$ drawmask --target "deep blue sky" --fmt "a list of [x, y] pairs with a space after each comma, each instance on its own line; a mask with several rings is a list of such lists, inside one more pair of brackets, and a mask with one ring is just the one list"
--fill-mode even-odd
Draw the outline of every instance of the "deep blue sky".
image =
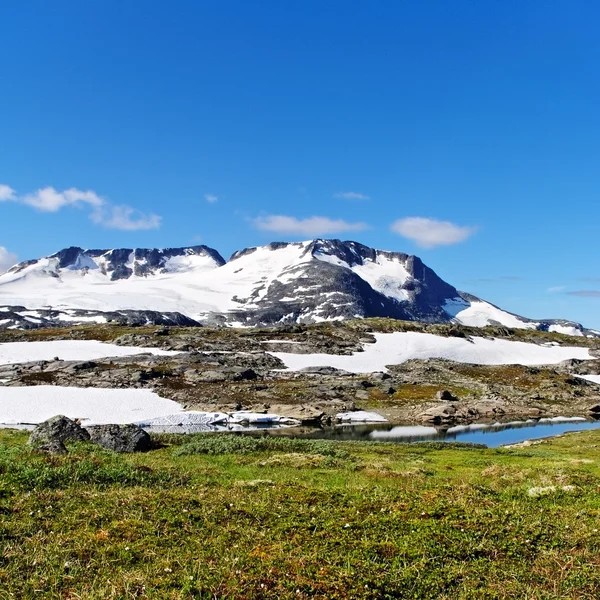
[[[417, 254], [450, 283], [527, 317], [566, 317], [600, 328], [600, 271], [597, 247], [600, 181], [600, 6], [597, 2], [480, 0], [450, 2], [246, 1], [24, 0], [0, 3], [0, 183], [15, 191], [0, 187], [0, 209], [0, 246], [24, 259], [45, 255], [71, 244], [85, 247], [180, 246], [203, 242], [227, 256], [237, 248], [280, 240], [335, 237]], [[411, 216], [447, 221], [465, 230], [428, 223], [415, 234], [429, 248], [390, 230], [392, 223]], [[414, 222], [396, 229], [411, 234]], [[36, 192], [51, 186], [57, 194]]]

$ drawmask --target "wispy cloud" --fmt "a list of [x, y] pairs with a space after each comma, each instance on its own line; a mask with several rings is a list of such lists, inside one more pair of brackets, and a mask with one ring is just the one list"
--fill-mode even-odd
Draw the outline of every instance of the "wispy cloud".
[[252, 220], [254, 226], [260, 230], [283, 234], [294, 235], [300, 235], [310, 237], [314, 237], [354, 231], [361, 231], [367, 229], [368, 225], [362, 222], [350, 222], [340, 219], [331, 219], [327, 217], [314, 216], [309, 218], [301, 219], [294, 217], [279, 215], [268, 215], [270, 216], [259, 217]]
[[587, 277], [580, 277], [576, 279], [579, 281], [583, 281], [595, 283], [600, 283], [600, 277], [596, 276], [589, 276]]
[[16, 195], [15, 190], [8, 186], [9, 185], [0, 184], [0, 201], [7, 201], [16, 200]]
[[214, 203], [218, 201], [218, 196], [213, 194], [204, 194], [204, 198], [207, 202], [212, 203]]
[[452, 245], [464, 241], [477, 231], [477, 227], [464, 226], [460, 226], [447, 221], [440, 221], [435, 219], [420, 217], [408, 217], [395, 221], [391, 226], [391, 230], [396, 233], [408, 239], [412, 240], [419, 246], [425, 248], [432, 248], [443, 245]]
[[338, 199], [353, 200], [370, 200], [370, 196], [356, 192], [348, 191], [346, 192], [337, 192], [333, 194], [333, 197]]
[[80, 190], [76, 188], [71, 188], [61, 191], [49, 186], [19, 197], [14, 190], [6, 185], [0, 185], [0, 200], [13, 200], [42, 212], [56, 212], [65, 207], [86, 207], [90, 210], [89, 217], [92, 222], [107, 228], [128, 231], [155, 229], [161, 226], [161, 217], [152, 213], [144, 213], [128, 205], [122, 204], [114, 204], [105, 198], [100, 196], [93, 190]]
[[146, 214], [126, 205], [103, 205], [91, 213], [90, 218], [93, 222], [107, 228], [125, 231], [132, 231], [156, 229], [160, 227], [162, 219], [160, 216], [153, 214]]
[[4, 273], [4, 272], [17, 263], [17, 255], [8, 251], [4, 246], [0, 246], [0, 274]]
[[568, 295], [574, 296], [581, 297], [600, 298], [600, 290], [595, 290], [583, 289], [581, 290], [576, 290], [565, 292]]
[[558, 286], [553, 286], [548, 288], [547, 291], [547, 292], [552, 293], [556, 293], [564, 291], [566, 288], [566, 286], [562, 285]]

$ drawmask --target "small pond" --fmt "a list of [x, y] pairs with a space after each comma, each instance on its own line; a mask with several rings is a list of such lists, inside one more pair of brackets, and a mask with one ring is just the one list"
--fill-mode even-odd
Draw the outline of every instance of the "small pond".
[[143, 427], [150, 432], [184, 433], [217, 432], [262, 433], [296, 438], [365, 441], [379, 441], [404, 443], [430, 441], [443, 442], [465, 442], [495, 447], [519, 443], [528, 440], [550, 437], [573, 431], [581, 431], [600, 428], [600, 420], [587, 420], [577, 417], [559, 417], [552, 419], [516, 421], [505, 423], [479, 423], [467, 425], [460, 425], [448, 428], [412, 425], [402, 426], [386, 424], [373, 424], [341, 425], [333, 427], [285, 427], [269, 425], [242, 426], [222, 425], [213, 426], [201, 425], [186, 425], [163, 427]]
[[517, 421], [506, 423], [483, 423], [442, 428], [423, 426], [362, 425], [343, 426], [300, 433], [298, 437], [318, 439], [380, 441], [403, 443], [428, 441], [445, 442], [462, 442], [485, 445], [491, 448], [523, 442], [527, 440], [538, 439], [554, 436], [569, 432], [589, 430], [600, 428], [600, 420], [558, 418], [548, 419]]

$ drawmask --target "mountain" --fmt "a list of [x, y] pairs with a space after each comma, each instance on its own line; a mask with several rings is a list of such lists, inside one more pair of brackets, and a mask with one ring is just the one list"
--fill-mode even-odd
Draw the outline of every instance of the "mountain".
[[43, 258], [20, 263], [0, 277], [0, 328], [40, 327], [69, 323], [115, 321], [138, 324], [229, 324], [247, 326], [327, 321], [371, 317], [383, 317], [430, 322], [455, 322], [471, 326], [500, 325], [519, 328], [534, 328], [580, 335], [596, 335], [575, 322], [556, 320], [533, 321], [507, 312], [470, 294], [461, 292], [440, 278], [416, 256], [374, 249], [352, 241], [316, 239], [304, 242], [276, 243], [235, 252], [228, 262], [216, 251], [203, 245], [183, 248], [88, 250], [72, 247]]

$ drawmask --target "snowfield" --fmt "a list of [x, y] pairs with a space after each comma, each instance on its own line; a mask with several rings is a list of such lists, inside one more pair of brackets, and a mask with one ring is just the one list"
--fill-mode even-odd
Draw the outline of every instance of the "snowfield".
[[172, 415], [183, 410], [179, 404], [171, 400], [165, 399], [148, 390], [134, 389], [81, 388], [53, 386], [28, 386], [24, 387], [0, 387], [0, 424], [37, 424], [59, 414], [75, 419], [81, 419], [84, 425], [103, 424], [124, 424], [162, 416]]
[[329, 366], [356, 373], [386, 371], [386, 365], [400, 364], [412, 359], [442, 358], [459, 362], [487, 365], [508, 364], [534, 365], [555, 364], [571, 358], [584, 359], [592, 359], [587, 348], [552, 346], [543, 346], [515, 341], [475, 337], [470, 340], [462, 338], [444, 337], [426, 333], [404, 332], [374, 334], [377, 342], [364, 345], [364, 351], [349, 355], [311, 354], [298, 354], [279, 352], [270, 353], [279, 359], [291, 370], [299, 370], [307, 367], [320, 366]]
[[475, 301], [469, 302], [460, 298], [456, 298], [446, 302], [443, 308], [450, 315], [459, 323], [467, 326], [480, 327], [484, 327], [492, 322], [496, 322], [507, 327], [527, 329], [535, 329], [539, 323], [533, 322], [526, 322], [517, 316], [507, 312], [485, 301]]
[[0, 365], [21, 363], [46, 360], [52, 360], [56, 357], [62, 360], [93, 360], [108, 357], [120, 357], [148, 353], [156, 355], [173, 355], [179, 352], [169, 351], [153, 348], [120, 346], [96, 341], [70, 340], [63, 341], [21, 342], [0, 343]]

